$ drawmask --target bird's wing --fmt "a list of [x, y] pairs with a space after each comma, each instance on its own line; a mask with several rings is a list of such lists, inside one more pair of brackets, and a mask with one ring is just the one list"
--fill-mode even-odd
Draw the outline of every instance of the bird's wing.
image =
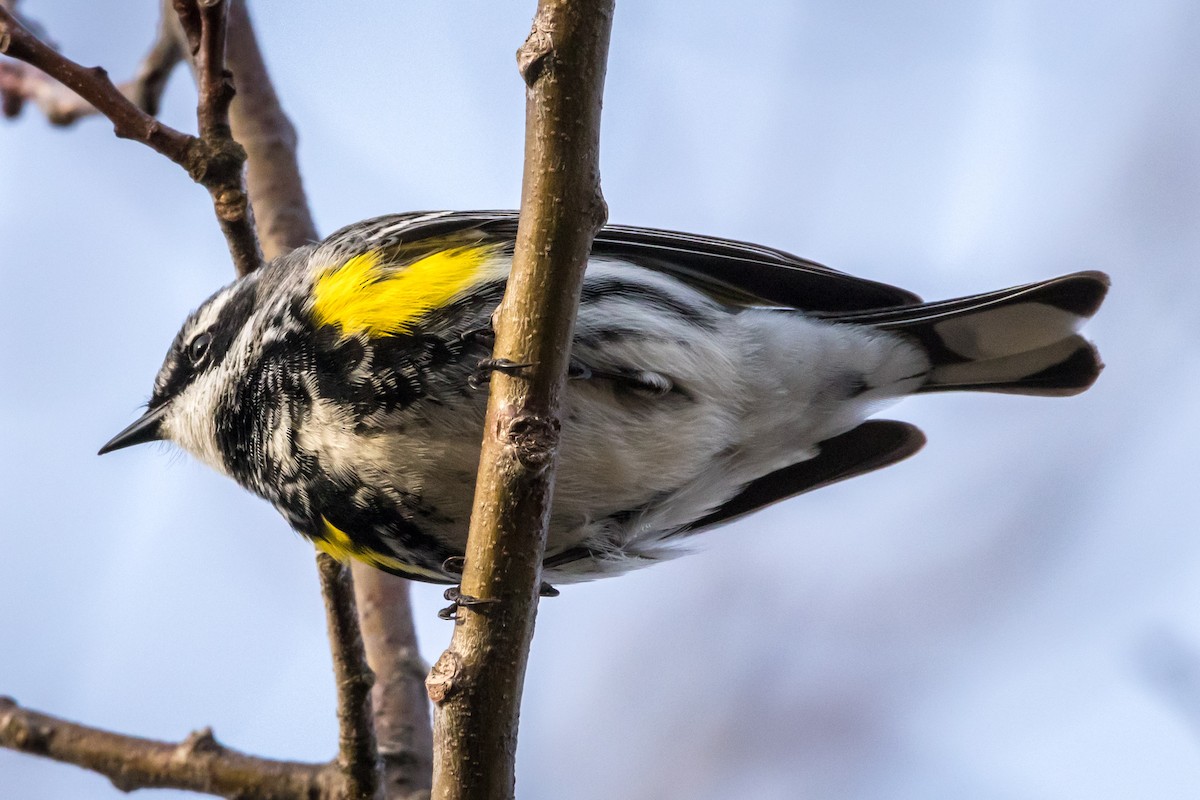
[[869, 420], [848, 432], [820, 443], [818, 456], [770, 473], [750, 483], [736, 496], [711, 513], [680, 530], [674, 535], [685, 535], [733, 521], [767, 506], [806, 492], [894, 464], [916, 453], [926, 441], [922, 432], [911, 424], [887, 420]]
[[592, 255], [622, 258], [672, 275], [726, 304], [738, 306], [782, 306], [808, 311], [834, 312], [874, 309], [919, 303], [921, 298], [903, 289], [849, 275], [782, 251], [744, 242], [690, 234], [614, 225], [603, 228], [595, 238]]
[[[671, 275], [726, 304], [737, 306], [781, 306], [816, 312], [855, 312], [920, 303], [920, 298], [906, 290], [846, 274], [779, 250], [728, 239], [610, 224], [597, 233], [592, 250], [593, 257], [624, 259]], [[419, 212], [381, 217], [344, 228], [331, 236], [330, 241], [342, 239], [351, 247], [420, 247], [420, 241], [448, 237], [457, 241], [514, 242], [518, 216], [513, 211], [473, 211], [469, 212]]]

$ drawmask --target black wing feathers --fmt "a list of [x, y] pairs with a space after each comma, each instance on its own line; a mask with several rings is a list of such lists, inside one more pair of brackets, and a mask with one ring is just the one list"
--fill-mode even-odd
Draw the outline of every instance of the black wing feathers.
[[[732, 240], [644, 228], [613, 225], [604, 227], [594, 240], [593, 256], [620, 258], [676, 277], [721, 302], [733, 306], [775, 305], [816, 312], [855, 312], [920, 303], [919, 297], [903, 289], [848, 275], [783, 251]], [[388, 245], [414, 244], [428, 238], [478, 233], [480, 239], [510, 242], [516, 237], [518, 215], [511, 211], [478, 211], [470, 212], [419, 212], [383, 217], [343, 229], [329, 238], [378, 236]]]
[[752, 244], [718, 238], [625, 226], [606, 226], [596, 237], [593, 249], [595, 255], [620, 257], [670, 274], [723, 301], [738, 305], [779, 305], [807, 311], [858, 311], [920, 302], [920, 298], [903, 289], [851, 276], [785, 252]]
[[683, 528], [676, 535], [693, 533], [738, 519], [762, 508], [803, 493], [894, 464], [916, 453], [926, 442], [924, 434], [913, 425], [889, 420], [868, 420], [850, 431], [820, 443], [818, 456], [770, 473], [750, 483], [736, 496], [715, 511]]

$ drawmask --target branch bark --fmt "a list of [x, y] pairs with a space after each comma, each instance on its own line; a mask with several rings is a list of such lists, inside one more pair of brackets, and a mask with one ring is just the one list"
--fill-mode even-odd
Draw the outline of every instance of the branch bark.
[[432, 669], [426, 685], [435, 704], [434, 799], [513, 798], [515, 782], [515, 752], [523, 679], [535, 620], [560, 427], [559, 410], [584, 270], [592, 239], [607, 218], [600, 189], [598, 161], [601, 102], [613, 10], [612, 0], [540, 0], [531, 34], [516, 56], [527, 87], [525, 164], [519, 227], [512, 273], [497, 316], [494, 358], [532, 366], [518, 376], [493, 373], [461, 591], [469, 602], [459, 608], [451, 644]]
[[[230, 136], [219, 128], [202, 131], [201, 137], [190, 136], [163, 124], [129, 100], [110, 80], [105, 70], [99, 67], [86, 68], [66, 58], [32, 34], [9, 10], [0, 6], [0, 53], [23, 62], [45, 73], [73, 91], [113, 122], [117, 136], [142, 142], [184, 168], [191, 178], [208, 189], [239, 275], [253, 270], [261, 261], [242, 176], [246, 153]], [[218, 0], [209, 13], [200, 15], [201, 35], [214, 44], [223, 38], [225, 0]], [[202, 93], [199, 109], [201, 118], [218, 118], [222, 111], [219, 91], [206, 96]], [[204, 0], [205, 4], [213, 5], [213, 0]]]
[[[98, 114], [96, 107], [82, 97], [39, 70], [21, 63], [6, 61], [0, 63], [0, 104], [3, 116], [11, 118], [18, 116], [26, 100], [35, 103], [53, 126], [68, 126], [82, 118]], [[117, 89], [138, 108], [151, 116], [157, 116], [162, 95], [173, 70], [183, 59], [184, 53], [169, 19], [163, 17], [154, 43], [142, 61], [133, 80], [118, 84]]]
[[174, 0], [174, 5], [187, 39], [194, 64], [198, 91], [197, 115], [200, 138], [211, 151], [213, 179], [202, 182], [210, 191], [220, 227], [228, 243], [237, 274], [244, 275], [257, 268], [262, 259], [250, 204], [243, 177], [243, 167], [247, 158], [246, 152], [231, 134], [230, 107], [235, 95], [232, 73], [225, 68], [228, 0]]
[[322, 553], [316, 557], [325, 605], [336, 682], [339, 729], [338, 766], [343, 774], [348, 798], [355, 800], [376, 800], [382, 797], [382, 771], [378, 755], [370, 693], [375, 679], [367, 664], [354, 595], [354, 587], [349, 567]]
[[270, 260], [298, 247], [318, 239], [301, 178], [296, 152], [297, 140], [295, 129], [283, 110], [268, 74], [244, 0], [233, 0], [229, 10], [228, 49], [229, 67], [237, 77], [237, 92], [231, 107], [232, 134], [244, 147], [248, 157], [247, 186], [255, 211], [256, 225], [265, 257]]
[[343, 797], [342, 776], [334, 765], [276, 761], [252, 757], [218, 744], [209, 728], [194, 733], [178, 744], [122, 735], [77, 724], [19, 707], [11, 698], [0, 698], [0, 746], [84, 767], [107, 777], [117, 789], [127, 792], [145, 788], [170, 788], [201, 792], [243, 800], [332, 800]]

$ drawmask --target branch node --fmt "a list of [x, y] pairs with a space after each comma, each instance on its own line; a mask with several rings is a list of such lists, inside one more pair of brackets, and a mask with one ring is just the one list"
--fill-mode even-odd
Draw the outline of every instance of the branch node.
[[44, 754], [48, 751], [53, 735], [53, 730], [47, 726], [38, 724], [17, 714], [19, 707], [15, 700], [8, 697], [0, 698], [0, 711], [6, 712], [0, 719], [0, 737], [16, 750], [36, 754]]
[[528, 87], [533, 87], [545, 70], [553, 56], [555, 51], [553, 39], [550, 28], [539, 14], [534, 21], [532, 29], [526, 41], [516, 53], [519, 73]]
[[436, 705], [440, 705], [453, 696], [458, 688], [458, 680], [463, 670], [463, 660], [459, 654], [451, 650], [445, 650], [430, 670], [425, 682], [426, 690], [431, 701]]
[[552, 461], [560, 438], [561, 424], [557, 418], [528, 413], [516, 415], [510, 420], [504, 433], [508, 444], [517, 460], [526, 468], [535, 472], [540, 472], [546, 469]]
[[222, 753], [226, 749], [217, 742], [211, 727], [206, 726], [189, 734], [185, 740], [178, 745], [172, 757], [177, 761], [182, 762], [190, 760], [198, 754], [215, 753]]
[[239, 189], [224, 189], [217, 193], [215, 200], [218, 215], [221, 219], [232, 221], [240, 219], [245, 215], [248, 203], [247, 195]]

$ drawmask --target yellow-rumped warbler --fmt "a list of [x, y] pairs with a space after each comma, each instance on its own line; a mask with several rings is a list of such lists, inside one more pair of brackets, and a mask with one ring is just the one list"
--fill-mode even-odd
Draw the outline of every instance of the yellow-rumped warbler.
[[[1094, 347], [1074, 331], [1100, 306], [1109, 285], [1104, 273], [1084, 272], [980, 295], [926, 304], [904, 290], [840, 273], [780, 251], [732, 240], [609, 225], [596, 238], [586, 274], [574, 340], [544, 574], [545, 581], [567, 583], [614, 574], [670, 556], [684, 537], [802, 492], [897, 462], [920, 449], [925, 437], [908, 423], [865, 418], [883, 403], [909, 394], [962, 389], [1037, 395], [1073, 395], [1092, 385], [1101, 367]], [[439, 212], [386, 216], [345, 227], [321, 243], [298, 249], [217, 292], [186, 320], [157, 376], [147, 413], [105, 445], [101, 453], [157, 439], [169, 439], [274, 504], [297, 530], [325, 551], [423, 581], [457, 583], [451, 562], [464, 552], [487, 394], [473, 379], [490, 356], [490, 322], [510, 268], [518, 217], [512, 212]]]

